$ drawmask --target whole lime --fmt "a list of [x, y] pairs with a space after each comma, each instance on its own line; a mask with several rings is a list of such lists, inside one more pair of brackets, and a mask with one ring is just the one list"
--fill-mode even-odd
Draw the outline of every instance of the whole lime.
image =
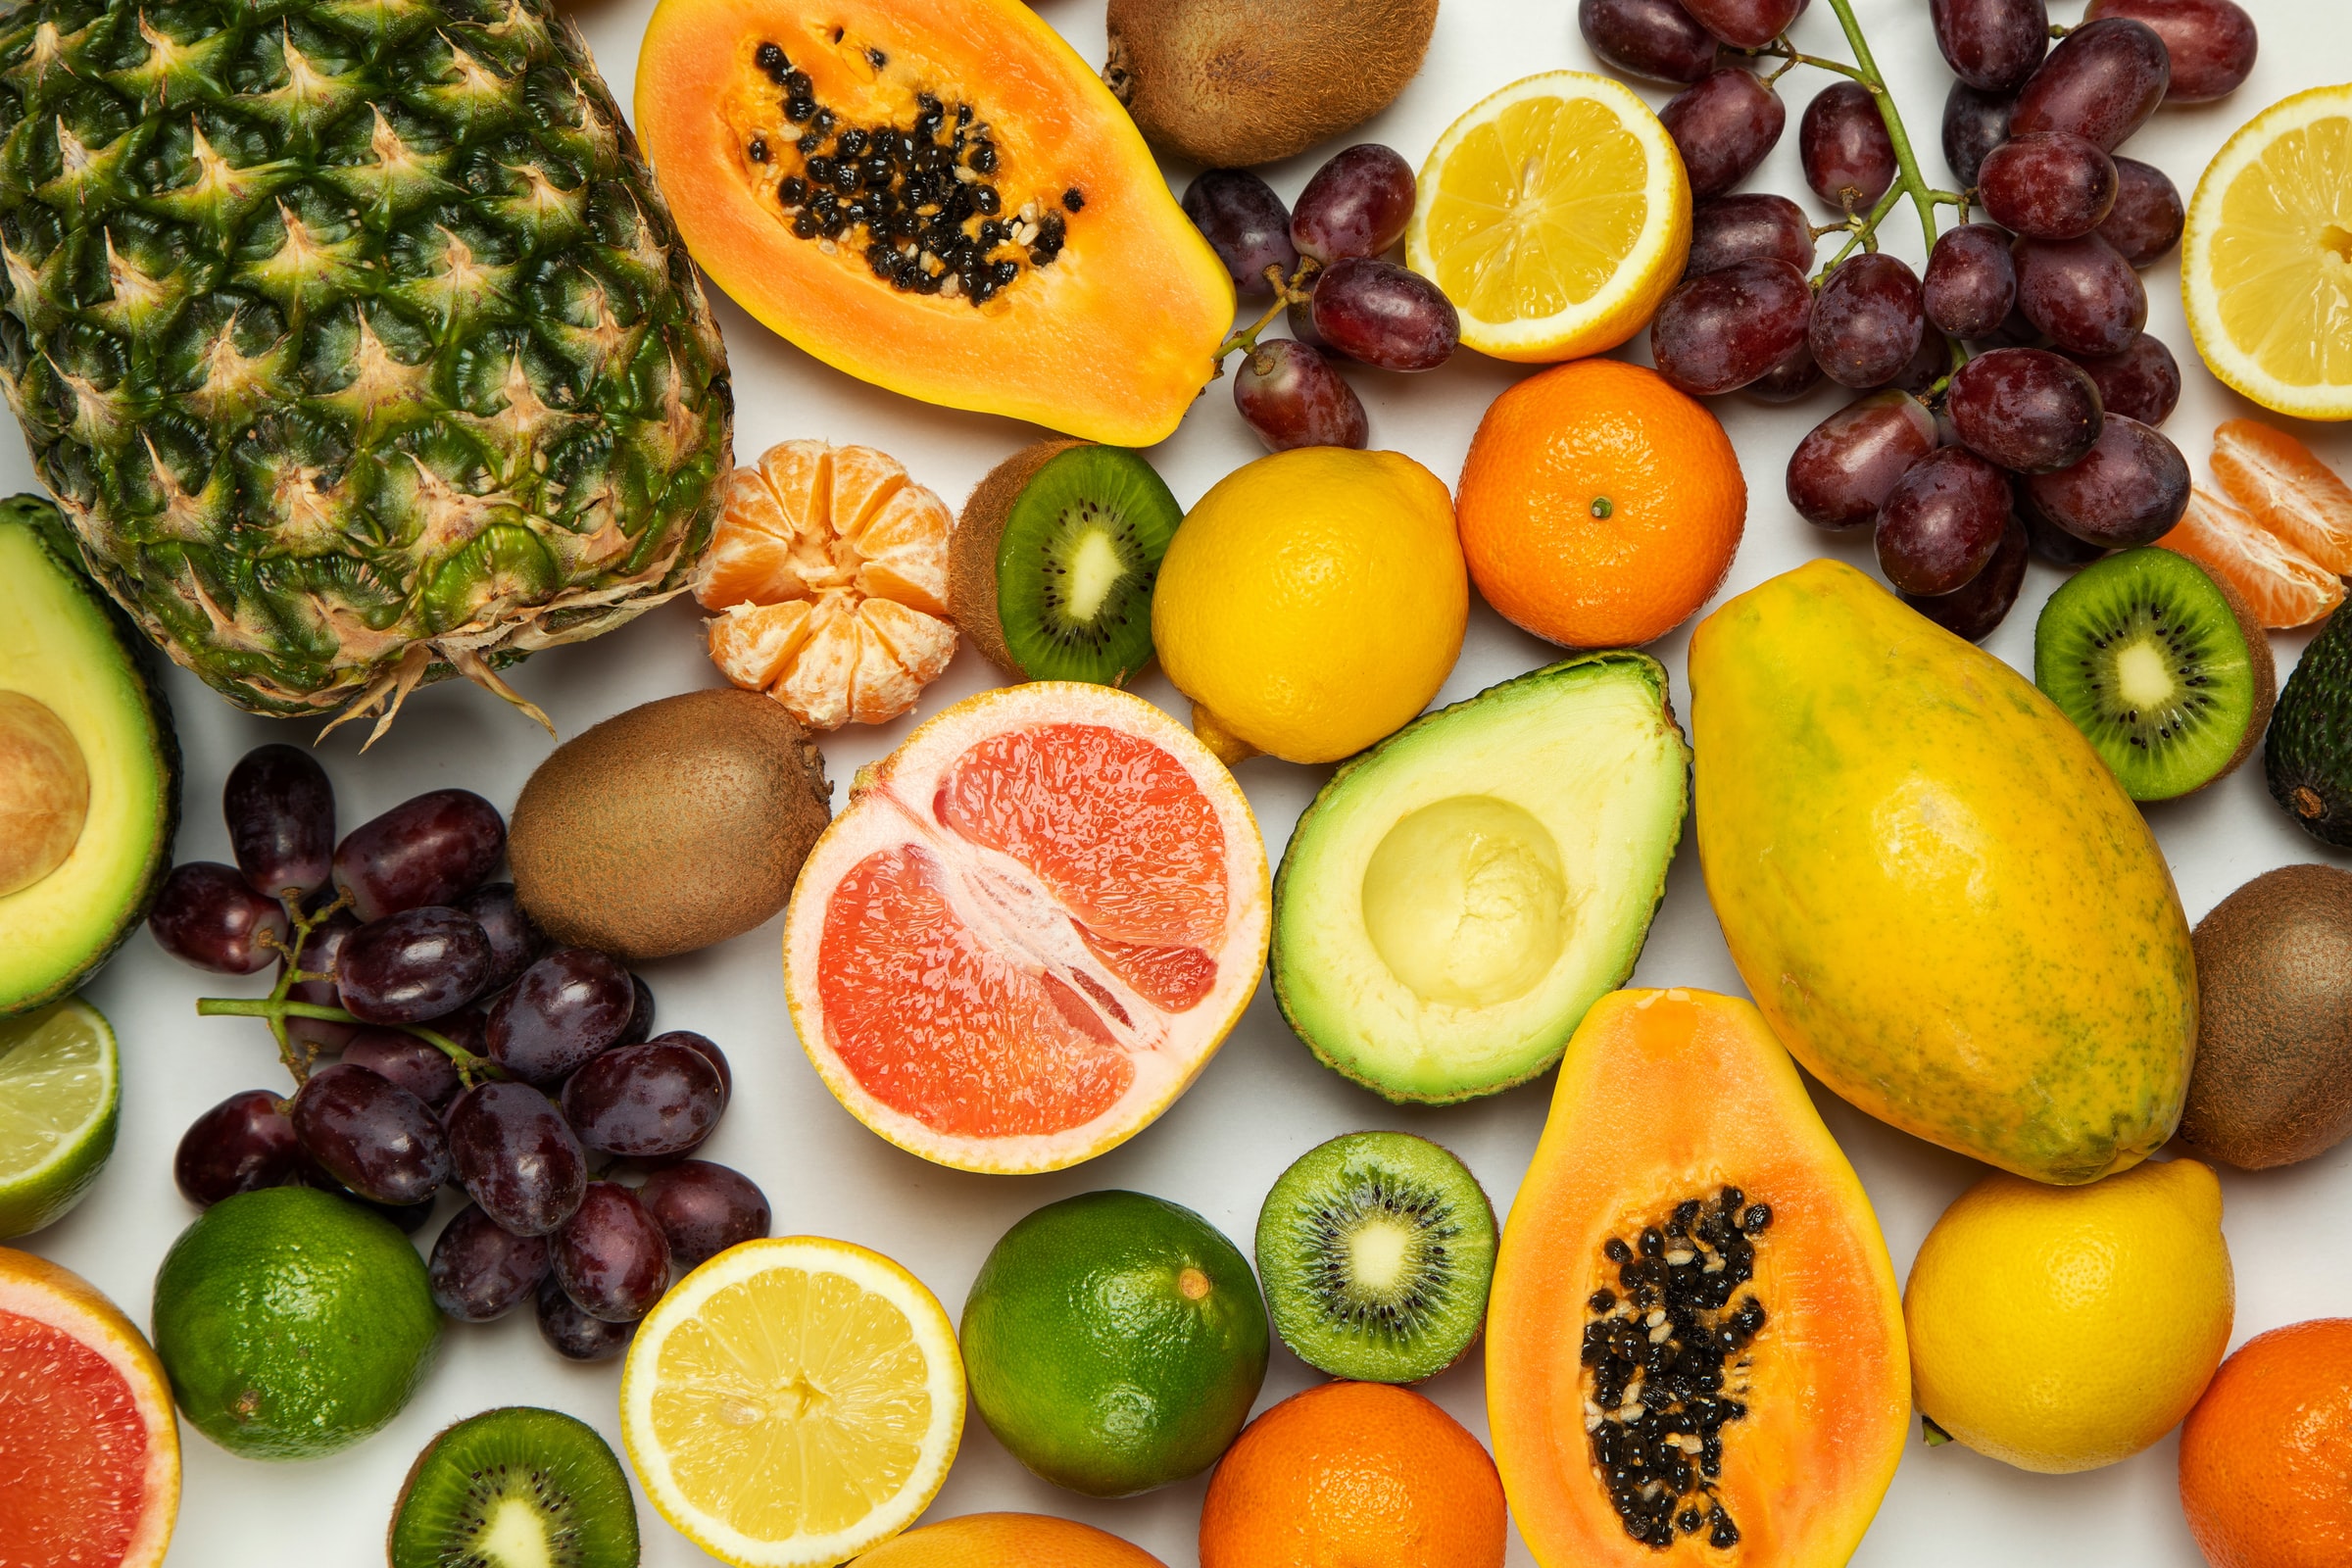
[[994, 1434], [1026, 1467], [1057, 1485], [1100, 1497], [1133, 1494], [1199, 1473], [1218, 1459], [1244, 1427], [1266, 1369], [1270, 1329], [1250, 1266], [1231, 1241], [1194, 1211], [1144, 1194], [1108, 1190], [1054, 1202], [1020, 1220], [999, 1241], [976, 1277], [963, 1310], [959, 1336], [974, 1403]]
[[182, 1233], [166, 1255], [155, 1281], [152, 1317], [154, 1340], [181, 1412], [198, 1430], [234, 1453], [253, 1458], [310, 1458], [337, 1451], [379, 1430], [406, 1405], [430, 1364], [442, 1329], [422, 1259], [396, 1226], [345, 1200], [311, 1188], [287, 1187], [245, 1193], [216, 1203]]

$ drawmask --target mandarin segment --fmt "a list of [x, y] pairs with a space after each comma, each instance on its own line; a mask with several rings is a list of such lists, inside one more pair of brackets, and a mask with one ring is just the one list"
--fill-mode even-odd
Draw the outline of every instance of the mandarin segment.
[[2352, 573], [2352, 487], [2318, 459], [2304, 443], [2288, 433], [2253, 419], [2234, 418], [2216, 427], [2212, 467], [2225, 490], [2267, 530], [2333, 575]]
[[2263, 528], [2250, 513], [2200, 486], [2194, 487], [2181, 521], [2156, 544], [2185, 556], [2239, 592], [2262, 625], [2273, 630], [2308, 625], [2330, 614], [2345, 599], [2344, 582], [2283, 540]]
[[870, 448], [795, 439], [772, 446], [755, 466], [734, 471], [695, 594], [703, 607], [723, 612], [707, 623], [711, 661], [733, 684], [774, 696], [805, 725], [829, 731], [851, 721], [880, 724], [906, 712], [954, 658], [957, 634], [946, 608], [947, 556], [954, 515], [933, 492], [911, 482], [898, 461]]

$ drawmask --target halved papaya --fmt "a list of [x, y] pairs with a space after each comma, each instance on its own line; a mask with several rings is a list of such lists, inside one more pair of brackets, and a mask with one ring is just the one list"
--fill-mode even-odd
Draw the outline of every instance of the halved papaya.
[[1213, 350], [1233, 325], [1235, 301], [1228, 273], [1177, 205], [1134, 122], [1085, 63], [1020, 0], [661, 0], [643, 37], [635, 87], [636, 128], [692, 257], [720, 288], [763, 323], [836, 368], [928, 402], [1011, 416], [1107, 444], [1143, 447], [1168, 436], [1215, 368]]
[[1833, 1568], [1847, 1561], [1875, 1514], [1899, 1459], [1911, 1404], [1899, 1294], [1875, 1213], [1850, 1166], [1821, 1120], [1790, 1058], [1748, 1001], [1680, 989], [1615, 992], [1594, 1004], [1569, 1042], [1539, 1149], [1507, 1219], [1487, 1323], [1489, 1426], [1511, 1512], [1536, 1560], [1546, 1568], [1689, 1563], [1717, 1568]]

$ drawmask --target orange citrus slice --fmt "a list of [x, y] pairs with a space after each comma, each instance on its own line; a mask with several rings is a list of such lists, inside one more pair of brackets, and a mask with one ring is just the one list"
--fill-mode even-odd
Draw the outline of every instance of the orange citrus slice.
[[899, 462], [871, 448], [796, 439], [771, 447], [755, 466], [733, 473], [695, 592], [702, 606], [724, 612], [708, 623], [710, 658], [733, 684], [774, 696], [807, 727], [831, 731], [846, 722], [882, 723], [908, 710], [954, 657], [957, 636], [945, 600], [948, 545], [954, 515], [935, 493], [911, 482]]
[[2339, 576], [2352, 572], [2352, 488], [2294, 436], [2253, 419], [2237, 418], [2225, 421], [2216, 428], [2213, 470], [2228, 494], [2265, 528], [2328, 570]]
[[2184, 555], [2238, 591], [2265, 628], [2281, 629], [2310, 624], [2328, 615], [2345, 598], [2344, 584], [2334, 574], [2260, 525], [2248, 511], [2200, 487], [2194, 487], [2183, 519], [2156, 544]]
[[163, 1366], [143, 1335], [108, 1298], [77, 1276], [31, 1253], [0, 1247], [0, 1563], [87, 1565], [91, 1568], [148, 1568], [162, 1561], [176, 1518], [181, 1461], [171, 1393]]
[[1268, 951], [1270, 893], [1264, 849], [1248, 804], [1229, 773], [1192, 733], [1145, 700], [1107, 686], [1037, 681], [972, 696], [923, 724], [891, 756], [858, 775], [850, 800], [804, 864], [786, 918], [786, 996], [802, 1044], [829, 1089], [861, 1121], [891, 1142], [942, 1164], [993, 1173], [1057, 1170], [1116, 1146], [1157, 1117], [1203, 1068], [1253, 994]]

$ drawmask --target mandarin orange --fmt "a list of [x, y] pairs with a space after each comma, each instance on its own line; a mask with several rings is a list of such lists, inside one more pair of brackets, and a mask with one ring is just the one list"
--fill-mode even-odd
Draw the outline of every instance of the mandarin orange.
[[1385, 1384], [1336, 1382], [1291, 1396], [1256, 1418], [1220, 1461], [1209, 1486], [1200, 1520], [1200, 1560], [1207, 1568], [1501, 1568], [1505, 1550], [1505, 1500], [1494, 1465], [1478, 1440], [1424, 1396]]
[[2224, 1363], [2182, 1426], [2179, 1461], [2180, 1491], [2189, 1529], [2212, 1568], [2340, 1568], [2352, 1559], [2352, 1318], [2311, 1320], [2266, 1333], [2247, 1343]]
[[2333, 574], [2352, 573], [2352, 486], [2330, 469], [2299, 438], [2254, 419], [2232, 418], [2216, 427], [2212, 466], [2223, 487], [2268, 530]]
[[2262, 524], [2254, 514], [2227, 499], [2195, 486], [2181, 521], [2155, 543], [2195, 561], [2211, 574], [2237, 590], [2262, 625], [2273, 630], [2308, 625], [2328, 616], [2343, 600], [2346, 592], [2340, 579]]
[[1538, 636], [1575, 648], [1636, 646], [1659, 638], [1691, 616], [1722, 583], [1741, 537], [1748, 498], [1738, 457], [1716, 416], [1649, 369], [1605, 358], [1561, 366], [1518, 383], [1494, 401], [1474, 436], [1454, 501], [1469, 571], [1480, 592], [1500, 614]]

